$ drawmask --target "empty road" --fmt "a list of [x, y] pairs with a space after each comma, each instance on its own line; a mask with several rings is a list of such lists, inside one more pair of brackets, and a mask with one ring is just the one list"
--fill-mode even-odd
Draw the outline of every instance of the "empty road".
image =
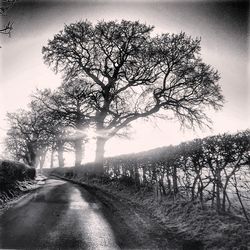
[[0, 213], [0, 249], [37, 249], [91, 249], [95, 250], [100, 249], [172, 249], [182, 249], [179, 244], [170, 233], [163, 228], [149, 216], [142, 211], [122, 201], [115, 199], [108, 195], [93, 193], [78, 185], [65, 181], [53, 179], [48, 179], [43, 187], [29, 194]]
[[89, 193], [84, 189], [70, 183], [59, 180], [50, 179], [43, 188], [29, 195], [3, 213], [0, 218], [0, 249], [15, 249], [19, 248], [24, 249], [120, 249], [116, 243], [114, 235], [111, 227], [102, 214], [102, 204], [97, 201], [94, 196]]

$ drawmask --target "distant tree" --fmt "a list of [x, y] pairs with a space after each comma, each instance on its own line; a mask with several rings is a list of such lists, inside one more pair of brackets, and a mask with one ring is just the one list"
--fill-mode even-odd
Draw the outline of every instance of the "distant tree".
[[[45, 122], [38, 124], [43, 130], [49, 140], [50, 141], [47, 141], [51, 155], [51, 163], [53, 167], [53, 163], [54, 153], [57, 152], [58, 162], [59, 166], [62, 167], [64, 166], [64, 155], [66, 139], [65, 139], [68, 135], [69, 134], [67, 130], [66, 125], [67, 124], [64, 120], [60, 118], [55, 116], [54, 114], [44, 103], [37, 99], [35, 99], [31, 101], [31, 106], [36, 107], [38, 107], [37, 108], [36, 112], [39, 113], [39, 116], [42, 117]], [[49, 97], [47, 95], [51, 92], [48, 90], [44, 90], [43, 94], [47, 97]]]
[[[73, 81], [69, 82], [65, 82], [58, 88], [54, 91], [48, 90], [41, 90], [37, 92], [34, 96], [36, 100], [41, 102], [41, 103], [47, 111], [47, 116], [51, 116], [53, 120], [61, 123], [61, 129], [56, 133], [58, 138], [59, 138], [60, 130], [64, 129], [67, 133], [63, 136], [64, 142], [72, 143], [75, 150], [75, 166], [80, 166], [82, 161], [83, 155], [83, 144], [87, 141], [86, 128], [88, 127], [90, 119], [90, 115], [93, 109], [89, 105], [87, 100], [89, 97], [87, 87], [85, 82], [79, 81]], [[52, 134], [56, 131], [51, 131]]]
[[50, 122], [44, 114], [40, 112], [40, 108], [32, 103], [30, 111], [20, 110], [17, 112], [7, 114], [8, 120], [10, 124], [10, 128], [7, 133], [7, 137], [6, 142], [7, 148], [14, 157], [19, 160], [22, 159], [26, 163], [34, 167], [36, 167], [39, 163], [41, 169], [44, 163], [46, 154], [51, 144], [52, 139], [51, 134], [47, 133], [47, 128]]
[[28, 149], [26, 140], [25, 140], [18, 129], [13, 126], [10, 126], [12, 127], [8, 130], [6, 139], [5, 140], [6, 152], [10, 154], [11, 157], [15, 160], [19, 161], [21, 160], [28, 164], [31, 162], [30, 159], [32, 157], [28, 156], [31, 155]]
[[62, 71], [66, 80], [77, 79], [85, 79], [86, 84], [91, 87], [91, 106], [96, 110], [94, 119], [97, 132], [96, 161], [101, 173], [103, 169], [104, 148], [107, 141], [124, 129], [132, 122], [140, 118], [146, 118], [150, 116], [156, 116], [160, 112], [167, 118], [175, 117], [184, 125], [193, 127], [197, 125], [208, 124], [210, 121], [205, 113], [206, 107], [211, 107], [217, 110], [222, 106], [224, 100], [218, 83], [219, 75], [212, 67], [202, 62], [200, 55], [200, 39], [194, 39], [183, 33], [171, 35], [167, 33], [161, 35], [151, 36], [154, 27], [139, 23], [124, 20], [120, 22], [111, 21], [107, 22], [101, 21], [94, 25], [87, 21], [83, 21], [64, 26], [64, 30], [55, 35], [42, 50], [45, 62], [51, 66], [55, 72]]

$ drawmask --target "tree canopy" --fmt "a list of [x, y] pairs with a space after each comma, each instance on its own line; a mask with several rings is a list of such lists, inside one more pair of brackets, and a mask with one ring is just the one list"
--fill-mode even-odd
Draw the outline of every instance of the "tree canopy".
[[182, 125], [199, 126], [209, 121], [205, 112], [208, 105], [216, 110], [222, 107], [223, 97], [218, 83], [219, 75], [217, 71], [202, 61], [200, 54], [200, 39], [191, 37], [182, 32], [178, 34], [169, 34], [153, 35], [153, 27], [142, 23], [122, 20], [121, 22], [113, 21], [107, 22], [101, 21], [94, 25], [88, 21], [82, 21], [66, 25], [63, 30], [54, 36], [42, 50], [45, 62], [51, 66], [55, 72], [62, 72], [66, 81], [79, 80], [84, 80], [89, 87], [89, 97], [87, 102], [95, 111], [94, 119], [98, 135], [97, 144], [96, 160], [102, 162], [105, 142], [136, 119], [154, 115], [163, 110], [166, 118], [176, 117]]

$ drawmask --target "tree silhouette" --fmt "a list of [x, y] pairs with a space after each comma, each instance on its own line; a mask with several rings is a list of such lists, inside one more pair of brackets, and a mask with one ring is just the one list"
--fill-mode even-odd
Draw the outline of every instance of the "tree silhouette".
[[120, 22], [113, 21], [107, 22], [102, 21], [94, 25], [87, 21], [77, 22], [69, 25], [65, 25], [64, 30], [55, 35], [42, 50], [45, 62], [52, 67], [55, 72], [62, 71], [66, 81], [74, 79], [84, 79], [91, 89], [89, 103], [95, 110], [95, 115], [94, 119], [97, 132], [96, 161], [100, 171], [103, 171], [104, 148], [106, 141], [116, 135], [131, 123], [139, 118], [144, 118], [157, 115], [160, 111], [167, 119], [175, 117], [184, 125], [193, 127], [197, 125], [209, 124], [209, 120], [205, 113], [205, 108], [209, 106], [215, 109], [220, 109], [224, 100], [218, 83], [219, 75], [212, 67], [202, 62], [200, 55], [200, 39], [193, 39], [184, 33], [176, 34], [165, 34], [152, 36], [153, 26], [124, 20]]
[[31, 166], [36, 167], [40, 162], [40, 168], [42, 168], [44, 163], [46, 154], [48, 150], [52, 140], [51, 134], [47, 132], [47, 128], [49, 125], [49, 121], [46, 116], [41, 113], [39, 107], [31, 104], [31, 110], [27, 111], [23, 110], [19, 110], [18, 112], [12, 113], [7, 113], [8, 120], [10, 124], [10, 128], [7, 134], [7, 147], [10, 153], [18, 160], [22, 159], [23, 161]]
[[[44, 132], [50, 140], [46, 142], [49, 143], [49, 149], [51, 152], [51, 164], [53, 167], [53, 160], [54, 154], [57, 150], [58, 162], [60, 167], [64, 167], [64, 157], [63, 155], [65, 150], [65, 146], [66, 140], [64, 139], [68, 136], [69, 132], [67, 130], [66, 126], [67, 122], [63, 119], [61, 117], [55, 116], [54, 112], [51, 111], [46, 104], [39, 99], [36, 98], [32, 99], [32, 100], [30, 104], [32, 107], [36, 107], [36, 112], [39, 116], [43, 118], [38, 125], [38, 127], [42, 128]], [[51, 91], [47, 89], [46, 89], [42, 91], [38, 91], [37, 94], [45, 95], [47, 99], [51, 93]]]
[[[87, 141], [87, 136], [85, 131], [90, 121], [89, 117], [93, 109], [89, 107], [87, 99], [89, 98], [88, 91], [85, 82], [79, 81], [73, 81], [64, 83], [58, 88], [54, 92], [48, 89], [42, 90], [38, 90], [36, 94], [33, 95], [35, 101], [37, 101], [46, 111], [48, 117], [51, 117], [52, 123], [56, 122], [61, 124], [59, 129], [57, 129], [54, 131], [55, 126], [51, 127], [53, 131], [50, 133], [55, 134], [58, 139], [57, 145], [59, 145], [58, 143], [68, 142], [72, 144], [75, 150], [75, 166], [80, 166], [82, 161], [83, 155], [83, 143]], [[64, 129], [65, 134], [61, 136]], [[61, 166], [61, 163], [58, 164]]]

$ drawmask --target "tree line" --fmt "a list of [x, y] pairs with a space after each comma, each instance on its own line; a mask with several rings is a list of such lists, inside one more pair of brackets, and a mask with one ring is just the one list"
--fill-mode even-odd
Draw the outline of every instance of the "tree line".
[[176, 146], [169, 146], [145, 152], [115, 157], [107, 158], [105, 162], [105, 174], [112, 180], [119, 180], [129, 182], [139, 188], [154, 188], [159, 197], [169, 196], [174, 197], [181, 195], [190, 200], [200, 202], [202, 207], [209, 204], [219, 212], [225, 212], [233, 207], [234, 201], [238, 200], [240, 206], [246, 217], [250, 223], [250, 218], [245, 207], [249, 204], [250, 198], [247, 194], [250, 190], [250, 130], [246, 130], [235, 134], [225, 134], [212, 136], [202, 139], [196, 139], [192, 141], [182, 143]]
[[96, 130], [96, 171], [103, 172], [104, 155], [106, 142], [115, 136], [126, 136], [133, 121], [140, 119], [159, 116], [165, 119], [176, 119], [183, 126], [193, 127], [207, 125], [211, 122], [206, 114], [206, 109], [210, 107], [216, 110], [220, 109], [224, 101], [219, 83], [219, 73], [211, 66], [203, 62], [201, 56], [200, 38], [193, 38], [182, 32], [178, 34], [172, 34], [166, 33], [158, 35], [153, 34], [154, 27], [135, 21], [99, 21], [95, 25], [86, 20], [70, 24], [54, 36], [42, 50], [44, 62], [55, 71], [63, 74], [63, 84], [55, 90], [47, 89], [38, 90], [33, 96], [28, 111], [23, 110], [7, 114], [10, 125], [7, 141], [7, 147], [13, 156], [35, 166], [40, 162], [41, 167], [48, 151], [53, 159], [53, 152], [58, 152], [59, 165], [63, 167], [63, 151], [67, 148], [75, 150], [75, 165], [81, 165], [84, 145], [89, 136], [84, 133], [89, 126]]

